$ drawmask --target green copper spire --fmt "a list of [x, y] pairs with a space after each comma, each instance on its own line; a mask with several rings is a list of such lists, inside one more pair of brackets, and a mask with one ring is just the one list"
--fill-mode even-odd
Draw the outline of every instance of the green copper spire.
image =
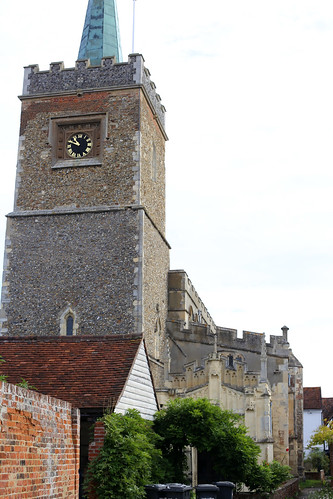
[[122, 61], [122, 56], [120, 42], [119, 27], [116, 3], [116, 0], [89, 0], [84, 27], [79, 52], [78, 59], [85, 59], [90, 58], [91, 65], [100, 65], [102, 57], [115, 56], [118, 63]]

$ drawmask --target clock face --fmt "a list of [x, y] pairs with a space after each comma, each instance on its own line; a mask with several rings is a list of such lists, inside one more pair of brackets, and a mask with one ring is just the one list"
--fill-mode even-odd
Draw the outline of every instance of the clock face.
[[84, 133], [79, 132], [74, 134], [67, 140], [66, 145], [66, 150], [68, 155], [73, 158], [81, 158], [88, 155], [92, 148], [92, 140], [88, 135]]

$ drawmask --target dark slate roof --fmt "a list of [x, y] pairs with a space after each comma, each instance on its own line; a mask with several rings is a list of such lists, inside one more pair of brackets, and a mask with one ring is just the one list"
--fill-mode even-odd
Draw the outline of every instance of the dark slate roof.
[[304, 387], [303, 391], [304, 401], [304, 409], [322, 409], [321, 387]]
[[19, 383], [23, 378], [37, 388], [39, 392], [67, 401], [80, 408], [104, 408], [114, 406], [122, 392], [142, 340], [141, 336], [121, 335], [111, 335], [102, 337], [79, 336], [71, 337], [58, 337], [0, 338], [0, 354], [6, 362], [0, 363], [0, 374], [7, 374], [9, 383]]
[[323, 410], [323, 418], [324, 422], [325, 420], [330, 421], [332, 418], [333, 420], [333, 398], [322, 398]]

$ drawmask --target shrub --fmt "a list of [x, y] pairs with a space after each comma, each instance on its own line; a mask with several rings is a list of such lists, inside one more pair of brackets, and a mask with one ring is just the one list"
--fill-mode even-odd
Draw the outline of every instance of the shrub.
[[248, 486], [249, 484], [250, 489], [263, 496], [263, 497], [268, 496], [282, 484], [288, 480], [292, 477], [289, 466], [283, 465], [276, 461], [271, 462], [273, 463], [264, 463], [253, 468], [253, 473], [249, 480]]
[[153, 431], [151, 422], [144, 420], [136, 410], [130, 410], [124, 415], [114, 413], [107, 415], [103, 418], [105, 426], [105, 438], [103, 447], [98, 456], [89, 464], [84, 487], [87, 494], [93, 488], [98, 498], [115, 497], [125, 497], [129, 499], [139, 499], [145, 497], [144, 485], [160, 480], [159, 470], [163, 469], [160, 451], [155, 447], [157, 437]]

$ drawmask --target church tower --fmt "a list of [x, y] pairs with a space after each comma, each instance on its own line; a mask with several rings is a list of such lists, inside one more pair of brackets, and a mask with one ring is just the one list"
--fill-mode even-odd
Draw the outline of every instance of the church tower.
[[90, 0], [88, 7], [78, 60], [74, 68], [65, 68], [62, 62], [51, 63], [49, 71], [40, 71], [37, 65], [25, 67], [18, 157], [14, 209], [8, 216], [2, 291], [1, 335], [16, 336], [99, 335], [135, 333], [144, 334], [149, 354], [159, 362], [167, 311], [167, 275], [169, 267], [169, 247], [165, 237], [165, 110], [140, 54], [132, 54], [124, 64], [115, 57], [121, 57], [115, 0]]

